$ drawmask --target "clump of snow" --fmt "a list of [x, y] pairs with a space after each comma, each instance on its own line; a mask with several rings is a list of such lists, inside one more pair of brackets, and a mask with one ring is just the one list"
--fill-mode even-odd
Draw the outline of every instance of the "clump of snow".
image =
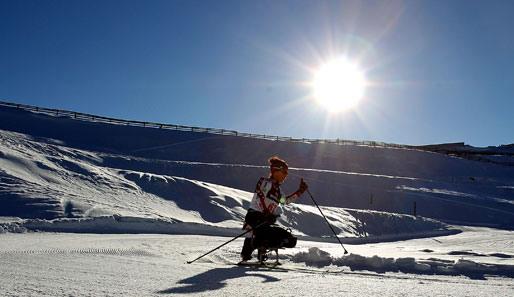
[[394, 267], [395, 264], [399, 271], [419, 271], [426, 272], [430, 271], [431, 267], [430, 265], [424, 263], [420, 263], [415, 260], [416, 259], [409, 257], [405, 257], [407, 258], [399, 258], [393, 261], [392, 266], [390, 267]]
[[305, 262], [309, 266], [321, 267], [328, 266], [332, 263], [332, 258], [329, 253], [322, 250], [316, 247], [312, 247], [306, 252], [301, 252], [296, 254], [291, 258], [295, 262]]
[[460, 259], [452, 263], [442, 259], [418, 260], [412, 257], [391, 258], [381, 257], [375, 255], [368, 257], [352, 253], [346, 256], [334, 258], [327, 252], [315, 247], [311, 247], [308, 252], [300, 252], [291, 256], [291, 261], [297, 263], [305, 263], [306, 265], [320, 268], [332, 265], [339, 266], [348, 267], [352, 270], [365, 270], [379, 272], [399, 272], [426, 274], [461, 275], [465, 275], [486, 274], [512, 277], [514, 274], [514, 265], [490, 264], [484, 264], [469, 260]]
[[0, 234], [7, 233], [25, 233], [29, 231], [26, 227], [23, 226], [16, 222], [12, 222], [2, 223], [0, 221]]
[[[500, 268], [502, 266], [482, 264], [470, 260], [460, 259], [453, 265], [454, 269], [464, 274], [469, 273], [482, 273], [493, 274], [497, 272]], [[514, 272], [514, 266], [512, 270], [512, 272]]]

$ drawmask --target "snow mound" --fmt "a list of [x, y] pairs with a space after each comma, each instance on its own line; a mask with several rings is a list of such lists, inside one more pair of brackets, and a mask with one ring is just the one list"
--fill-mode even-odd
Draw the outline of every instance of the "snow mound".
[[346, 256], [336, 258], [332, 257], [329, 253], [316, 247], [312, 247], [306, 252], [300, 252], [290, 256], [291, 261], [297, 263], [305, 263], [305, 265], [319, 268], [326, 267], [331, 265], [349, 267], [352, 271], [361, 270], [365, 270], [383, 273], [386, 272], [396, 272], [428, 274], [479, 276], [484, 274], [491, 275], [514, 277], [514, 265], [490, 264], [480, 263], [470, 260], [460, 259], [456, 261], [451, 261], [440, 259], [418, 260], [412, 257], [394, 258], [390, 258], [380, 257], [376, 255], [368, 257], [352, 253]]
[[319, 249], [315, 247], [311, 247], [308, 252], [301, 252], [296, 254], [292, 257], [292, 261], [299, 263], [305, 262], [308, 266], [323, 267], [332, 264], [332, 258], [329, 253]]

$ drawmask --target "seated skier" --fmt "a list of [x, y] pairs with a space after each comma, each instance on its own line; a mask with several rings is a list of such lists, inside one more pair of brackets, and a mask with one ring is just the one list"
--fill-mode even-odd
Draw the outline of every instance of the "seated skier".
[[288, 174], [288, 164], [276, 156], [269, 159], [270, 167], [270, 176], [260, 178], [257, 184], [250, 206], [246, 215], [243, 230], [252, 229], [252, 238], [246, 238], [241, 253], [241, 257], [243, 261], [247, 261], [251, 259], [252, 252], [257, 248], [263, 248], [265, 249], [286, 247], [290, 248], [296, 246], [296, 238], [292, 236], [289, 232], [274, 224], [278, 215], [274, 214], [279, 204], [290, 204], [301, 196], [308, 188], [302, 177], [300, 184], [299, 189], [295, 192], [285, 197], [282, 196], [280, 185], [286, 178]]

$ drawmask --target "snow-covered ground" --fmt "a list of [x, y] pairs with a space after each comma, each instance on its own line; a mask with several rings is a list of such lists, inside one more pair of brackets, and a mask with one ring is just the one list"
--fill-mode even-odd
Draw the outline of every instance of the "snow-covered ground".
[[338, 244], [309, 241], [299, 241], [297, 248], [284, 251], [281, 260], [284, 267], [293, 270], [269, 270], [240, 267], [231, 264], [238, 261], [238, 252], [243, 240], [233, 242], [190, 265], [187, 261], [227, 241], [227, 237], [176, 235], [135, 234], [129, 235], [51, 233], [3, 234], [0, 241], [0, 273], [2, 296], [165, 296], [170, 295], [199, 296], [415, 296], [513, 296], [514, 251], [512, 232], [479, 228], [472, 228], [462, 233], [450, 236], [385, 243], [345, 246], [352, 254], [341, 259], [342, 249]]
[[[435, 296], [513, 296], [514, 254], [514, 167], [457, 158], [445, 155], [413, 150], [284, 142], [87, 122], [0, 107], [0, 296], [141, 296], [173, 294], [231, 296], [303, 296], [307, 295], [394, 296], [426, 295]], [[241, 233], [241, 224], [258, 178], [267, 174], [266, 159], [274, 154], [284, 158], [291, 164], [290, 175], [284, 185], [285, 192], [292, 192], [303, 177], [350, 254], [345, 255], [318, 210], [305, 194], [297, 203], [282, 208], [278, 224], [290, 229], [300, 240], [296, 248], [281, 251], [282, 270], [260, 270], [233, 266], [238, 261], [242, 240], [238, 239], [192, 264], [187, 262]], [[414, 202], [418, 216], [412, 216]]]

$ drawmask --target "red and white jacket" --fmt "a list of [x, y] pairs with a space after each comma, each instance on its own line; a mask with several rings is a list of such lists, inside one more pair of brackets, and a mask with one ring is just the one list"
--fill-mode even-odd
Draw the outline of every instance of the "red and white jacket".
[[277, 208], [279, 204], [290, 204], [301, 196], [301, 192], [297, 191], [282, 198], [282, 192], [280, 186], [280, 184], [270, 177], [266, 178], [262, 176], [258, 182], [249, 208], [256, 211], [274, 213]]

